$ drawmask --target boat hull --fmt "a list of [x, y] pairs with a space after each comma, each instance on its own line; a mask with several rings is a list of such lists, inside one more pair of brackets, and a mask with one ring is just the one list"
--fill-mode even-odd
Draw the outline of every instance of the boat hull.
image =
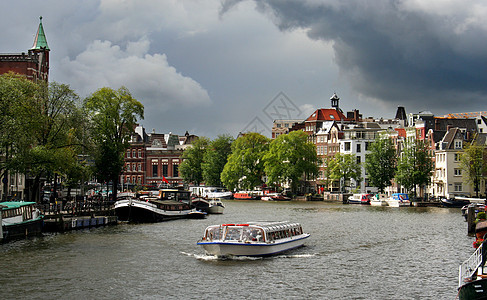
[[370, 203], [371, 206], [388, 206], [388, 204], [385, 200], [375, 201], [371, 200]]
[[41, 217], [35, 219], [26, 221], [20, 223], [5, 225], [2, 226], [3, 236], [3, 241], [6, 241], [27, 238], [25, 237], [40, 236], [42, 233], [42, 229], [43, 221]]
[[281, 242], [270, 243], [260, 242], [256, 243], [254, 242], [250, 243], [233, 241], [231, 242], [220, 241], [212, 242], [211, 241], [199, 242], [197, 244], [202, 246], [208, 254], [221, 257], [236, 256], [269, 256], [281, 253], [303, 246], [305, 241], [310, 235], [305, 233], [302, 237], [285, 239]]
[[224, 211], [224, 207], [223, 207], [219, 205], [212, 205], [208, 208], [208, 212], [211, 214], [223, 214]]
[[388, 206], [393, 207], [408, 207], [410, 206], [410, 202], [403, 202], [396, 200], [387, 200], [387, 202]]
[[480, 279], [470, 282], [466, 283], [459, 288], [458, 297], [461, 300], [487, 300], [487, 279]]
[[167, 210], [159, 209], [149, 202], [131, 199], [133, 200], [120, 200], [115, 203], [115, 211], [117, 216], [120, 221], [126, 221], [140, 223], [148, 223], [159, 222], [176, 219], [187, 218], [194, 218], [195, 216], [196, 209], [178, 210]]

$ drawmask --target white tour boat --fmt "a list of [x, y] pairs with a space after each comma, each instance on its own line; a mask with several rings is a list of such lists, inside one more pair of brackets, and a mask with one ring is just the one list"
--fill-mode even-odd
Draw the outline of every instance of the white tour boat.
[[206, 228], [204, 236], [197, 244], [202, 246], [208, 254], [219, 256], [267, 256], [276, 254], [303, 246], [306, 239], [311, 235], [304, 233], [300, 224], [284, 221], [282, 222], [254, 222], [242, 224], [229, 224], [213, 225]]
[[191, 187], [190, 189], [193, 195], [199, 197], [204, 198], [231, 199], [233, 198], [233, 193], [223, 188], [219, 187], [218, 187], [217, 187], [195, 186], [197, 187]]

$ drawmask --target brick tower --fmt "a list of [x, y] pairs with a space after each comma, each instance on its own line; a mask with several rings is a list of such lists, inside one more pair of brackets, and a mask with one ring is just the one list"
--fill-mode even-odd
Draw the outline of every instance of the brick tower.
[[0, 54], [0, 74], [12, 72], [23, 75], [28, 79], [34, 81], [42, 80], [48, 82], [49, 66], [49, 54], [50, 50], [48, 46], [42, 23], [42, 17], [40, 17], [39, 26], [34, 41], [33, 47], [27, 51], [27, 55], [26, 52], [10, 54]]

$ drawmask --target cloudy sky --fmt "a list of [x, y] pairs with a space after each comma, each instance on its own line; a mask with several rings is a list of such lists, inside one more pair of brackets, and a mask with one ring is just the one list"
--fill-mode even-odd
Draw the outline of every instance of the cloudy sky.
[[305, 119], [314, 109], [330, 107], [330, 98], [335, 91], [341, 99], [340, 106], [345, 112], [357, 108], [365, 116], [393, 118], [398, 106], [404, 106], [407, 113], [428, 110], [439, 116], [450, 112], [486, 111], [487, 80], [487, 2], [482, 0], [379, 0], [372, 1], [356, 0], [227, 0], [7, 0], [2, 3], [0, 53], [17, 53], [26, 51], [31, 48], [41, 15], [50, 50], [50, 80], [68, 84], [83, 98], [104, 86], [115, 88], [126, 86], [145, 107], [145, 119], [140, 122], [148, 131], [183, 134], [186, 130], [193, 134], [213, 138], [220, 134], [237, 135], [240, 131], [255, 130], [269, 136], [273, 118]]

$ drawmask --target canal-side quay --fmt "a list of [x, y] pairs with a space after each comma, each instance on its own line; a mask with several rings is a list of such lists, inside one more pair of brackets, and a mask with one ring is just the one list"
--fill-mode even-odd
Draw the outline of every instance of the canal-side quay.
[[117, 225], [118, 221], [113, 208], [113, 202], [109, 201], [95, 200], [89, 201], [58, 201], [58, 203], [39, 205], [39, 209], [44, 218], [43, 232], [62, 232], [79, 229], [111, 225]]

